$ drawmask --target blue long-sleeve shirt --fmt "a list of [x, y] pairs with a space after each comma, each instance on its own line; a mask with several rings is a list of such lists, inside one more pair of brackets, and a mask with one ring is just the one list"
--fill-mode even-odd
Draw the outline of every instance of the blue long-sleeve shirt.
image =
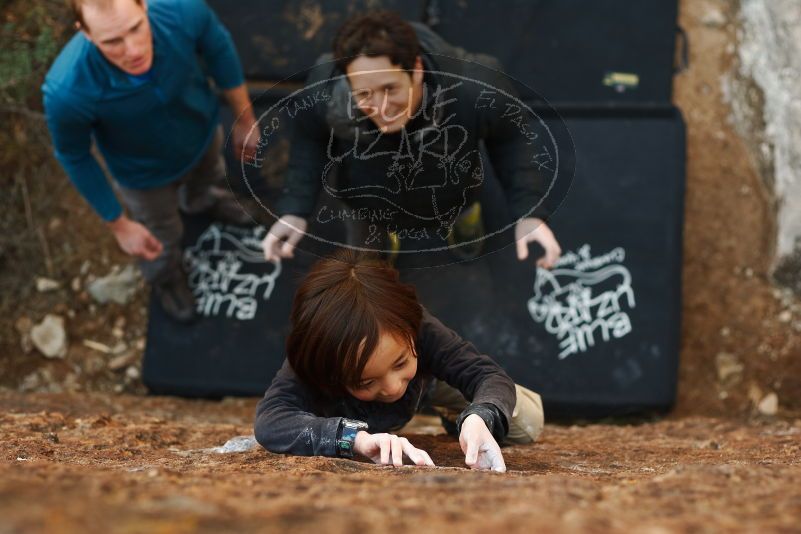
[[211, 140], [218, 121], [218, 100], [206, 76], [211, 76], [220, 89], [229, 89], [241, 85], [244, 80], [241, 66], [230, 35], [203, 0], [149, 0], [147, 13], [153, 37], [154, 56], [152, 66], [146, 77], [133, 77], [108, 62], [96, 47], [80, 31], [67, 43], [48, 72], [43, 87], [45, 113], [56, 156], [79, 191], [104, 220], [111, 221], [120, 216], [122, 209], [97, 161], [90, 152], [91, 138], [95, 141], [114, 178], [124, 187], [144, 189], [165, 185], [179, 178], [199, 160]]

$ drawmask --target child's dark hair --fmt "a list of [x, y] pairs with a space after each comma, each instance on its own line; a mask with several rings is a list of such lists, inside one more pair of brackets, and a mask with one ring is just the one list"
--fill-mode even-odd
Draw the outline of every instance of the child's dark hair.
[[422, 309], [413, 286], [399, 282], [398, 271], [374, 255], [343, 249], [332, 256], [318, 261], [303, 280], [294, 297], [290, 318], [290, 331], [286, 343], [287, 357], [290, 365], [301, 380], [310, 386], [330, 396], [342, 396], [348, 387], [355, 387], [359, 382], [366, 363], [378, 344], [381, 333], [393, 334], [408, 343], [413, 350], [422, 318]]
[[344, 23], [337, 33], [333, 42], [334, 57], [338, 67], [344, 72], [349, 64], [359, 56], [375, 57], [388, 56], [393, 65], [400, 65], [406, 72], [411, 72], [420, 53], [420, 45], [413, 27], [398, 14], [392, 11], [379, 10], [353, 16]]

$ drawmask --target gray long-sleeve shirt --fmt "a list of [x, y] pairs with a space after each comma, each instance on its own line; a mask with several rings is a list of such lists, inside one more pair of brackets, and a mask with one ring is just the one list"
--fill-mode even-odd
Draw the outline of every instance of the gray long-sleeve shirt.
[[325, 397], [303, 384], [286, 360], [256, 408], [255, 435], [258, 442], [269, 451], [299, 455], [337, 456], [336, 436], [343, 417], [366, 422], [371, 433], [385, 432], [399, 429], [408, 422], [421, 406], [432, 379], [442, 380], [459, 390], [474, 405], [489, 406], [495, 420], [488, 425], [497, 437], [503, 437], [508, 429], [516, 399], [514, 383], [501, 367], [488, 356], [480, 353], [471, 343], [465, 341], [424, 309], [423, 318], [416, 342], [418, 357], [418, 370], [401, 399], [393, 403], [365, 402], [348, 395], [342, 398]]

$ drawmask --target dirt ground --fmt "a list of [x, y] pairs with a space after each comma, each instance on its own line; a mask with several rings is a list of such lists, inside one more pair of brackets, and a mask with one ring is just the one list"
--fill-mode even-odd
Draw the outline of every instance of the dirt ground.
[[[687, 122], [687, 188], [684, 250], [682, 343], [677, 408], [666, 420], [547, 427], [540, 443], [504, 449], [510, 473], [502, 475], [464, 471], [458, 444], [425, 419], [409, 430], [412, 442], [429, 451], [440, 468], [384, 468], [346, 460], [281, 457], [259, 449], [226, 455], [207, 450], [250, 431], [255, 400], [193, 401], [145, 396], [138, 374], [147, 317], [143, 285], [126, 305], [94, 303], [85, 290], [89, 281], [130, 263], [70, 185], [49, 152], [49, 141], [33, 96], [28, 110], [3, 110], [5, 128], [0, 129], [0, 176], [5, 194], [0, 205], [0, 532], [157, 532], [285, 530], [400, 530], [652, 532], [801, 531], [801, 310], [797, 297], [774, 286], [770, 274], [773, 235], [772, 198], [747, 143], [734, 131], [721, 86], [735, 68], [736, 1], [683, 0], [679, 21], [690, 37], [690, 68], [675, 77], [674, 94]], [[70, 345], [66, 358], [46, 359], [26, 343], [24, 330], [48, 313], [63, 315]], [[27, 8], [27, 2], [13, 0], [3, 15], [6, 23]], [[779, 401], [775, 415], [761, 414], [757, 407], [774, 393]], [[57, 280], [59, 288], [41, 293], [34, 286], [39, 275]], [[64, 13], [52, 3], [46, 14], [56, 26]], [[115, 354], [104, 353], [86, 340], [115, 349]]]
[[307, 531], [344, 532], [426, 531], [491, 532], [609, 531], [642, 532], [798, 531], [801, 503], [801, 421], [755, 421], [743, 423], [699, 416], [638, 425], [547, 426], [540, 443], [503, 449], [509, 472], [498, 474], [466, 471], [457, 441], [444, 435], [419, 435], [428, 425], [410, 429], [410, 441], [429, 452], [438, 468], [384, 467], [342, 459], [288, 457], [271, 454], [259, 448], [235, 454], [210, 451], [235, 435], [251, 433], [252, 402], [242, 399], [213, 404], [172, 399], [90, 394], [5, 394], [0, 395], [0, 421], [4, 429], [0, 454], [0, 532], [190, 532]]

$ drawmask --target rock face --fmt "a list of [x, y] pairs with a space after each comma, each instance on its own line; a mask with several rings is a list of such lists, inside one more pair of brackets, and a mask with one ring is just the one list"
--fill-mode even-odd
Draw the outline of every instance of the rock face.
[[[755, 139], [757, 158], [763, 161], [763, 172], [776, 197], [777, 221], [775, 276], [779, 283], [794, 290], [796, 294], [801, 295], [801, 5], [797, 0], [741, 0], [741, 22], [740, 43], [738, 48], [740, 81], [734, 81], [730, 95], [735, 118], [741, 131], [748, 131], [756, 127], [761, 130], [761, 140]], [[751, 82], [761, 94], [762, 117], [749, 116], [761, 110], [751, 109], [754, 103], [749, 96]]]

